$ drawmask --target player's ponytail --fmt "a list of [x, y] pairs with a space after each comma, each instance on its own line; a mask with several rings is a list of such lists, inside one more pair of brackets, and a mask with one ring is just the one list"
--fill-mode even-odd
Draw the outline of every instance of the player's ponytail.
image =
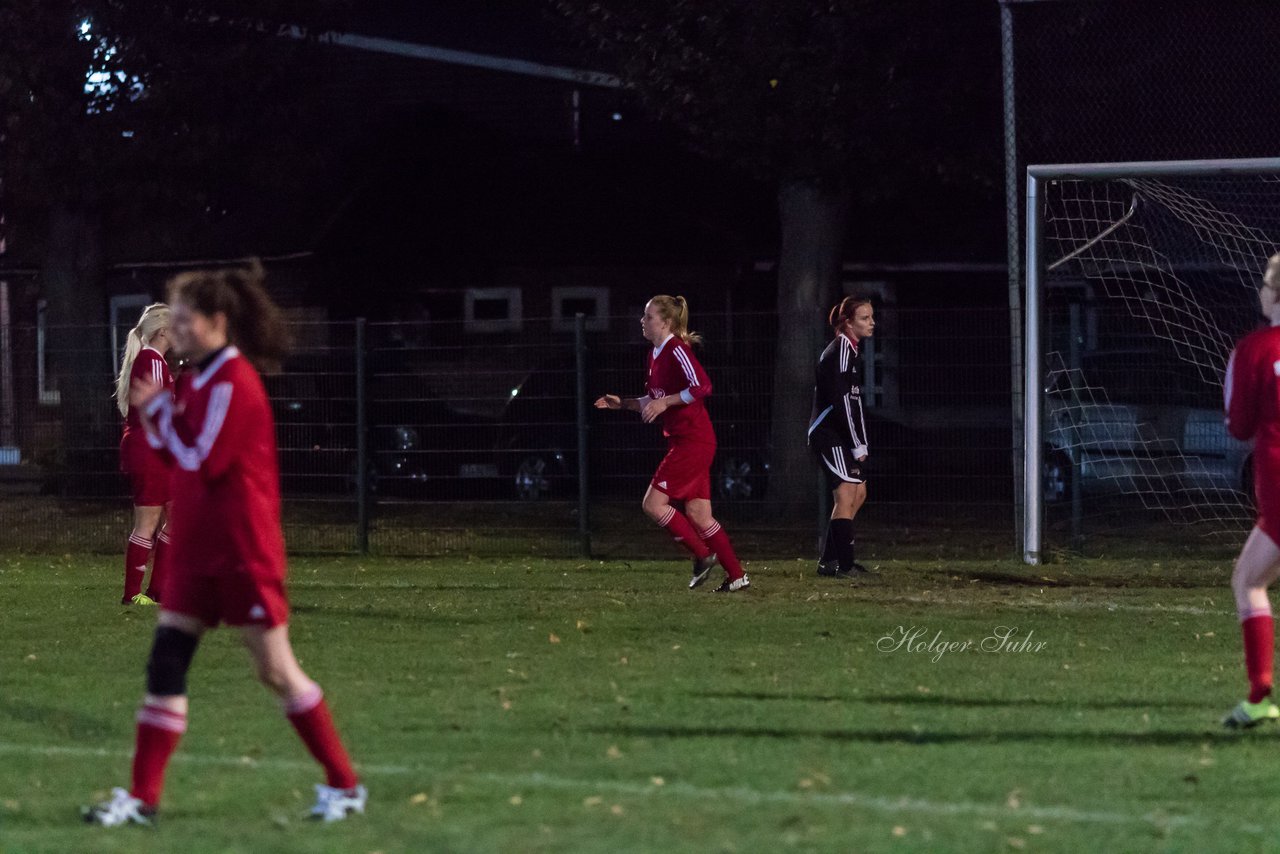
[[858, 308], [862, 306], [871, 304], [870, 298], [863, 296], [848, 296], [843, 299], [830, 310], [828, 320], [830, 327], [837, 332], [847, 323], [852, 321]]
[[169, 287], [173, 299], [180, 299], [207, 317], [221, 312], [227, 317], [227, 338], [260, 370], [275, 371], [289, 348], [290, 336], [281, 311], [267, 294], [264, 284], [265, 272], [258, 259], [251, 259], [247, 266], [183, 273], [171, 280]]
[[142, 348], [150, 343], [157, 333], [170, 327], [171, 319], [171, 311], [165, 303], [155, 303], [145, 307], [137, 324], [127, 335], [120, 369], [115, 382], [115, 400], [121, 415], [127, 415], [129, 404], [130, 378], [133, 364]]
[[689, 330], [689, 314], [687, 300], [682, 296], [657, 295], [649, 301], [655, 308], [660, 316], [671, 324], [671, 332], [688, 345], [700, 344], [703, 336]]

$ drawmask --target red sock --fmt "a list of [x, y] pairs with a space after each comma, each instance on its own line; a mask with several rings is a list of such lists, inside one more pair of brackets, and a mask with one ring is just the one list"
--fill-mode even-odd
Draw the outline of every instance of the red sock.
[[164, 776], [167, 764], [186, 728], [186, 716], [152, 705], [144, 705], [137, 714], [136, 747], [133, 761], [131, 794], [153, 808], [158, 805], [164, 781]]
[[701, 537], [706, 546], [717, 555], [718, 560], [731, 580], [736, 580], [745, 574], [738, 559], [728, 536], [717, 522], [713, 522], [710, 528], [702, 532]]
[[152, 540], [136, 535], [131, 535], [128, 540], [125, 559], [124, 590], [122, 602], [127, 603], [134, 596], [140, 593], [153, 543]]
[[1253, 612], [1241, 622], [1243, 633], [1246, 669], [1250, 685], [1249, 702], [1257, 703], [1270, 694], [1272, 686], [1274, 643], [1274, 620], [1270, 613]]
[[162, 599], [165, 581], [168, 573], [168, 554], [171, 541], [168, 536], [166, 530], [162, 530], [156, 537], [151, 575], [148, 585], [148, 595], [159, 603]]
[[319, 686], [313, 684], [312, 690], [285, 704], [285, 714], [315, 759], [324, 767], [328, 785], [335, 788], [349, 789], [357, 785], [358, 780], [336, 730]]
[[693, 554], [696, 559], [706, 558], [711, 552], [696, 533], [692, 525], [685, 516], [673, 507], [669, 507], [659, 525], [665, 528], [675, 541]]

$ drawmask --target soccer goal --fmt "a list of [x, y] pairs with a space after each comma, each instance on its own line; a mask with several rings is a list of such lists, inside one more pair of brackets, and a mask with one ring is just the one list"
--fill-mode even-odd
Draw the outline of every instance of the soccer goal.
[[1078, 543], [1101, 531], [1138, 538], [1177, 527], [1193, 538], [1247, 530], [1253, 518], [1250, 447], [1225, 433], [1220, 390], [1233, 342], [1260, 322], [1256, 293], [1268, 256], [1280, 250], [1280, 159], [1243, 160], [1110, 163], [1030, 166], [1027, 183], [1023, 524], [1025, 562], [1040, 563], [1047, 533], [1055, 546]]

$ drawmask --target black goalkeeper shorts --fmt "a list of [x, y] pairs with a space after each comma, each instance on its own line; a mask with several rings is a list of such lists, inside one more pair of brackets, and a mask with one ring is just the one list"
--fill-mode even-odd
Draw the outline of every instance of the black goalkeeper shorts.
[[865, 483], [867, 479], [867, 460], [858, 461], [854, 456], [853, 449], [842, 445], [816, 444], [811, 446], [811, 450], [818, 458], [825, 474], [828, 488], [833, 491], [843, 483]]

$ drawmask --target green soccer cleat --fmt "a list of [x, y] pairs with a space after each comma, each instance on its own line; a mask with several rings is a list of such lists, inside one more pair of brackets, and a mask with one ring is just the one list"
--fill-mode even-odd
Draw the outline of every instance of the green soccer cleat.
[[1274, 722], [1280, 719], [1280, 707], [1267, 697], [1257, 703], [1251, 703], [1246, 700], [1242, 701], [1223, 718], [1222, 725], [1229, 729], [1245, 729], [1254, 727], [1265, 722]]
[[129, 600], [131, 604], [142, 606], [155, 606], [158, 604], [156, 600], [144, 593], [138, 593]]

